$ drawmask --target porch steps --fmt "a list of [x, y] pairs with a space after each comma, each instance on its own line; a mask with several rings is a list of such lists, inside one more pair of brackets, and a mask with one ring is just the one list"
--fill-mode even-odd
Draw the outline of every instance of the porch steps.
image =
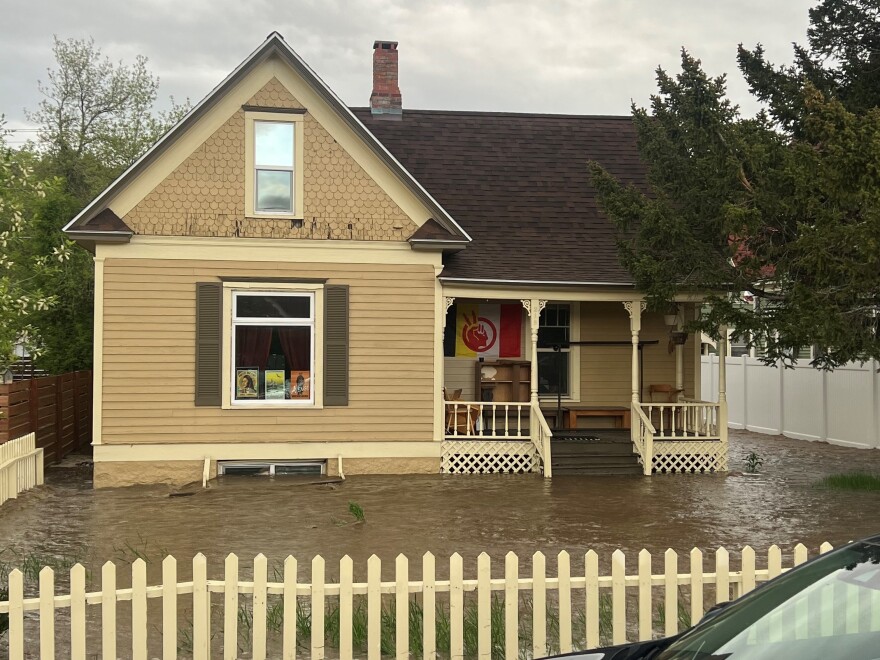
[[627, 431], [625, 435], [618, 432], [563, 431], [554, 433], [551, 445], [553, 476], [579, 475], [584, 476], [641, 475], [642, 471]]

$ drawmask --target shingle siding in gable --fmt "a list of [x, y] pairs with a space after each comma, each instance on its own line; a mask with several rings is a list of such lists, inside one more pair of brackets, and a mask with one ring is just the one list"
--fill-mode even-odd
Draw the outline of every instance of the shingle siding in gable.
[[[304, 222], [296, 224], [287, 219], [245, 218], [245, 119], [243, 111], [238, 111], [173, 172], [123, 218], [136, 234], [176, 236], [212, 236], [266, 238], [300, 238], [405, 241], [418, 227], [310, 114], [305, 115], [304, 136]], [[247, 102], [250, 106], [302, 108], [301, 104], [274, 78]]]

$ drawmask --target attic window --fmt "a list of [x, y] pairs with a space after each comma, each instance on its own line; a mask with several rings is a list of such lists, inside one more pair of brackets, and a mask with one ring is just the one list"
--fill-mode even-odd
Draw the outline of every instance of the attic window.
[[245, 202], [247, 215], [252, 217], [301, 218], [302, 214], [303, 115], [272, 112], [246, 112], [246, 169]]
[[294, 190], [293, 182], [294, 170], [294, 124], [290, 122], [277, 122], [255, 121], [254, 125], [255, 209], [258, 213], [292, 213]]

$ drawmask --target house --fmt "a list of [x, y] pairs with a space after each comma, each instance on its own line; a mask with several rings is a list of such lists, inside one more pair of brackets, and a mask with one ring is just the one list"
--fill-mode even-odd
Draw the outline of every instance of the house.
[[[703, 471], [726, 469], [725, 403], [699, 403], [699, 342], [679, 332], [671, 344], [670, 333], [700, 301], [684, 297], [670, 318], [650, 313], [617, 256], [614, 228], [598, 209], [585, 164], [593, 158], [636, 185], [646, 184], [630, 118], [410, 110], [402, 107], [396, 42], [376, 41], [373, 52], [374, 78], [370, 107], [348, 108], [275, 32], [173, 129], [66, 226], [67, 234], [95, 254], [94, 485], [189, 482], [219, 473], [254, 472], [277, 474], [317, 470], [330, 474], [473, 472], [565, 472], [566, 457], [589, 462], [580, 452], [599, 446], [642, 473], [683, 469]], [[648, 392], [665, 383], [654, 403]]]

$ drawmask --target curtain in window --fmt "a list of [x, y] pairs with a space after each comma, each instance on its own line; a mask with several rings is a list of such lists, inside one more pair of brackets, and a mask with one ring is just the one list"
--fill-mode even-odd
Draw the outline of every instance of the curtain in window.
[[311, 331], [309, 328], [297, 327], [283, 327], [277, 329], [280, 343], [289, 370], [311, 370], [310, 358], [311, 348]]
[[267, 366], [272, 337], [272, 328], [257, 326], [237, 326], [236, 331], [236, 367], [256, 367], [263, 372]]

